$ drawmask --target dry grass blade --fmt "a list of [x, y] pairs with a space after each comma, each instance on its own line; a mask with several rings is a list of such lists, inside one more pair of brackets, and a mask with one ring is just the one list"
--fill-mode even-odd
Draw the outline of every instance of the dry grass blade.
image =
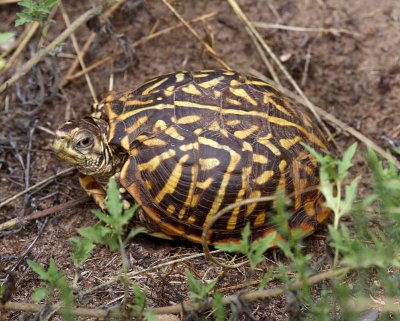
[[[81, 52], [76, 38], [73, 32], [72, 34], [71, 32], [70, 37], [72, 42], [80, 64], [83, 70], [87, 69], [86, 68], [82, 53]], [[89, 75], [88, 73], [85, 73], [85, 78], [87, 83], [94, 102], [98, 104], [98, 102], [94, 88]], [[67, 27], [68, 29], [71, 25], [69, 17], [67, 13], [63, 4], [62, 0], [59, 0], [59, 6], [64, 20]]]
[[21, 0], [0, 0], [0, 5], [3, 5], [16, 3], [20, 1]]
[[347, 34], [353, 36], [359, 37], [360, 35], [359, 33], [351, 31], [346, 29], [324, 28], [301, 27], [296, 26], [292, 26], [277, 24], [272, 24], [261, 22], [257, 22], [253, 21], [252, 23], [256, 28], [265, 29], [276, 29], [289, 31], [300, 32], [315, 32], [322, 33], [343, 34]]
[[69, 168], [62, 171], [55, 175], [49, 177], [39, 182], [20, 192], [5, 200], [0, 203], [0, 208], [10, 203], [21, 196], [22, 196], [31, 191], [46, 184], [54, 179], [67, 174], [71, 173], [76, 169], [70, 168]]
[[201, 37], [190, 25], [175, 9], [167, 0], [162, 0], [162, 1], [168, 8], [185, 26], [195, 37], [197, 39], [210, 55], [226, 69], [229, 70], [231, 69], [228, 64], [225, 63], [214, 50], [214, 49], [209, 46]]
[[[61, 82], [60, 86], [62, 87], [66, 84], [68, 83], [68, 79], [72, 76], [79, 64], [79, 57], [77, 57], [73, 62], [67, 72], [66, 75]], [[89, 37], [80, 51], [81, 53], [81, 57], [83, 60], [85, 56], [94, 40], [96, 39], [96, 32], [92, 32]], [[119, 1], [108, 9], [105, 13], [104, 15], [108, 17], [109, 17], [126, 1]]]
[[[29, 24], [18, 40], [17, 43], [19, 42], [19, 45], [8, 60], [7, 64], [3, 70], [1, 72], [5, 74], [14, 64], [17, 58], [27, 45], [39, 27], [39, 23], [35, 22], [30, 24]], [[6, 56], [9, 52], [5, 52], [2, 56]], [[14, 48], [10, 48], [11, 51]]]
[[[394, 164], [400, 169], [400, 161], [395, 158], [389, 153], [379, 146], [374, 142], [357, 130], [346, 124], [321, 108], [317, 106], [313, 105], [313, 107], [316, 111], [324, 120], [329, 122], [338, 128], [348, 133], [357, 139], [365, 145], [375, 151], [375, 152]], [[262, 79], [273, 84], [283, 93], [301, 104], [305, 104], [306, 103], [303, 98], [298, 96], [294, 94], [289, 90], [283, 87], [276, 84], [270, 79], [258, 73], [256, 74]]]
[[65, 40], [79, 27], [91, 18], [101, 12], [102, 7], [97, 7], [88, 10], [79, 17], [65, 30], [57, 37], [47, 46], [41, 50], [34, 56], [24, 64], [21, 68], [16, 71], [14, 75], [0, 86], [0, 93], [2, 93], [6, 90], [23, 76], [31, 70], [37, 63], [41, 61], [43, 57], [50, 53], [54, 48]]
[[262, 60], [266, 66], [272, 77], [276, 83], [280, 84], [280, 81], [278, 76], [276, 75], [275, 70], [274, 70], [272, 65], [266, 56], [260, 44], [255, 36], [248, 27], [245, 27], [246, 30], [250, 36]]
[[[80, 71], [66, 79], [66, 82], [78, 78], [82, 76], [87, 72], [91, 71], [101, 66], [115, 58], [123, 54], [123, 50], [120, 50], [96, 62], [89, 66], [84, 70]], [[132, 44], [132, 48], [135, 48], [142, 44], [158, 37], [162, 35], [170, 33], [170, 32], [185, 26], [183, 23], [181, 23], [174, 26], [163, 29], [148, 36], [139, 40]], [[214, 12], [208, 13], [197, 18], [190, 20], [189, 23], [194, 23], [208, 19], [216, 16], [219, 13], [215, 11]]]
[[329, 130], [321, 120], [317, 112], [313, 107], [313, 105], [293, 78], [270, 48], [266, 43], [247, 17], [241, 9], [239, 5], [237, 4], [236, 0], [227, 0], [239, 18], [243, 23], [254, 35], [261, 44], [265, 51], [269, 54], [272, 59], [290, 82], [298, 94], [303, 98], [306, 103], [305, 105], [310, 109], [317, 119], [321, 126], [329, 137], [333, 137]]
[[47, 208], [41, 211], [35, 212], [32, 213], [26, 216], [20, 217], [15, 218], [7, 221], [1, 224], [0, 225], [0, 231], [1, 231], [12, 228], [13, 227], [19, 223], [28, 221], [33, 220], [44, 217], [62, 210], [64, 210], [81, 204], [88, 200], [88, 197], [85, 196], [78, 199], [67, 202], [50, 208]]

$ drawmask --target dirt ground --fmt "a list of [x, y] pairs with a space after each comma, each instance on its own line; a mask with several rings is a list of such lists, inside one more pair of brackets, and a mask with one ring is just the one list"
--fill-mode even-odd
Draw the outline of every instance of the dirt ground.
[[[400, 143], [400, 5], [399, 0], [259, 0], [240, 0], [238, 2], [251, 21], [301, 27], [331, 29], [327, 31], [288, 31], [275, 28], [257, 29], [312, 102], [359, 131], [385, 149]], [[52, 133], [64, 120], [87, 115], [93, 100], [84, 77], [73, 79], [58, 90], [75, 56], [71, 41], [66, 40], [55, 55], [46, 57], [42, 63], [3, 95], [0, 110], [0, 203], [28, 187], [67, 168], [51, 153]], [[29, 258], [45, 264], [53, 257], [71, 280], [75, 274], [70, 256], [71, 248], [67, 238], [75, 236], [77, 228], [94, 224], [96, 220], [90, 211], [95, 205], [90, 201], [39, 220], [33, 220], [12, 230], [0, 233], [0, 270], [14, 269], [17, 286], [12, 300], [18, 302], [31, 302], [32, 289], [40, 284], [37, 277], [27, 266], [25, 259]], [[153, 76], [177, 70], [217, 69], [222, 67], [203, 50], [198, 40], [185, 28], [180, 28], [135, 46], [134, 50], [126, 50], [126, 54], [112, 60], [88, 73], [98, 99], [109, 89], [112, 74], [114, 89], [133, 88]], [[221, 0], [195, 1], [170, 1], [187, 21], [212, 12], [216, 15], [193, 25], [195, 29], [215, 50], [226, 63], [236, 71], [270, 76], [251, 39], [227, 2]], [[153, 33], [179, 23], [161, 1], [127, 1], [124, 5], [112, 15], [109, 22], [113, 31], [112, 36], [98, 35], [85, 58], [87, 66]], [[145, 289], [151, 306], [164, 306], [187, 300], [187, 288], [184, 272], [186, 266], [204, 280], [211, 280], [222, 271], [201, 257], [138, 274], [134, 279]], [[51, 180], [48, 184], [14, 200], [0, 209], [0, 223], [73, 200], [83, 196], [74, 173]], [[190, 244], [163, 241], [140, 235], [127, 248], [131, 271], [139, 271], [175, 259], [201, 253], [201, 249]], [[98, 247], [83, 268], [80, 288], [87, 289], [108, 280], [120, 270], [120, 257], [103, 247]], [[281, 297], [252, 306], [256, 320], [287, 320], [285, 297]], [[122, 288], [115, 285], [84, 298], [79, 304], [86, 307], [104, 307], [119, 303], [123, 293]], [[14, 28], [15, 13], [21, 9], [15, 5], [0, 5], [0, 31], [15, 31], [21, 35], [23, 27]], [[238, 290], [244, 282], [243, 270], [238, 269], [225, 275], [218, 287], [228, 294]], [[306, 240], [305, 253], [313, 253], [315, 262], [324, 254], [326, 231], [323, 230]], [[66, 9], [72, 21], [92, 6], [90, 1], [64, 1]], [[57, 10], [44, 40], [47, 44], [65, 28], [61, 14]], [[41, 32], [37, 32], [17, 62], [18, 66], [31, 57], [38, 49]], [[354, 141], [353, 137], [337, 131], [336, 141], [343, 150]], [[90, 35], [90, 30], [83, 25], [75, 34], [81, 48]], [[33, 314], [9, 311], [4, 320], [29, 320]], [[365, 169], [361, 151], [356, 156], [355, 174], [364, 175]], [[269, 251], [265, 267], [276, 267], [274, 255]], [[0, 75], [0, 84], [9, 78], [16, 70], [12, 69]], [[287, 88], [291, 88], [281, 72], [279, 77]], [[278, 253], [278, 259], [285, 261]]]

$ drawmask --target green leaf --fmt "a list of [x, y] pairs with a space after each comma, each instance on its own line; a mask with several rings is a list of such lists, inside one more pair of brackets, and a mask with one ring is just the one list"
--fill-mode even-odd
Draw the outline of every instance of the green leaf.
[[0, 58], [0, 71], [2, 71], [5, 67], [7, 65], [7, 61], [4, 59]]
[[155, 321], [159, 320], [157, 316], [156, 310], [154, 309], [150, 309], [146, 311], [143, 314], [144, 319], [147, 321]]
[[99, 224], [96, 225], [87, 227], [80, 228], [78, 229], [78, 233], [83, 237], [95, 243], [102, 244], [103, 244], [103, 240], [105, 236], [111, 233], [111, 229], [108, 227]]
[[23, 12], [19, 12], [21, 13], [16, 13], [16, 14], [18, 18], [15, 22], [15, 26], [17, 27], [22, 25], [26, 23], [30, 23], [33, 22], [33, 21], [30, 16], [29, 16]]
[[0, 45], [1, 45], [7, 42], [13, 38], [15, 34], [15, 32], [1, 32], [0, 35]]
[[129, 305], [129, 307], [137, 316], [141, 316], [146, 306], [146, 298], [145, 293], [135, 282], [133, 285], [133, 290], [135, 298], [134, 304]]
[[31, 260], [27, 260], [27, 262], [29, 266], [34, 272], [38, 274], [40, 279], [44, 281], [48, 280], [48, 275], [43, 266], [40, 264], [36, 262]]
[[272, 274], [273, 276], [274, 271], [273, 269], [269, 269], [264, 275], [260, 282], [259, 283], [258, 288], [259, 290], [263, 290], [264, 288], [271, 280]]
[[43, 25], [44, 21], [50, 12], [52, 8], [57, 4], [57, 0], [40, 0], [36, 2], [31, 0], [23, 0], [18, 2], [18, 5], [24, 7], [24, 8], [21, 12], [17, 13], [18, 18], [15, 22], [15, 26], [19, 26], [26, 23], [37, 22]]
[[49, 289], [40, 287], [35, 289], [33, 294], [32, 295], [32, 300], [36, 302], [38, 302], [42, 300], [44, 298], [49, 295], [50, 292]]
[[192, 274], [189, 269], [186, 268], [185, 271], [186, 278], [188, 282], [189, 290], [189, 298], [199, 303], [200, 303], [208, 297], [208, 293], [213, 289], [218, 281], [218, 278], [215, 279], [204, 285], [201, 281], [197, 280]]
[[225, 321], [226, 319], [226, 315], [224, 306], [223, 301], [223, 295], [219, 292], [218, 292], [214, 294], [213, 299], [213, 306], [215, 310], [214, 312], [214, 316], [216, 320], [217, 321]]
[[352, 167], [352, 160], [357, 148], [357, 142], [355, 142], [346, 150], [341, 161], [340, 161], [338, 165], [338, 169], [339, 179], [341, 179], [345, 178], [350, 167]]
[[119, 220], [119, 224], [122, 226], [128, 224], [129, 222], [132, 218], [136, 212], [139, 207], [139, 205], [135, 204], [137, 205], [135, 205], [124, 211]]
[[249, 260], [250, 260], [250, 264], [253, 269], [259, 264], [263, 262], [265, 258], [264, 259], [264, 254], [267, 249], [271, 248], [276, 237], [276, 232], [273, 232], [260, 239], [255, 240], [250, 246], [250, 250], [248, 254]]
[[73, 248], [73, 253], [72, 251], [71, 257], [74, 263], [75, 267], [80, 267], [89, 257], [91, 252], [95, 246], [92, 239], [73, 237], [69, 239], [69, 241]]
[[114, 177], [111, 177], [108, 184], [107, 193], [107, 198], [105, 202], [108, 211], [112, 217], [119, 217], [122, 213], [123, 208], [118, 187], [116, 181]]
[[357, 196], [357, 192], [358, 182], [360, 181], [361, 177], [359, 176], [353, 180], [350, 185], [346, 186], [346, 197], [341, 203], [341, 216], [345, 215], [349, 213], [355, 200]]
[[127, 242], [138, 235], [139, 234], [145, 232], [145, 229], [142, 227], [135, 227], [137, 228], [132, 228], [129, 233], [127, 237], [125, 242]]
[[250, 225], [251, 224], [247, 223], [244, 228], [242, 232], [242, 235], [241, 240], [239, 243], [235, 242], [230, 242], [221, 244], [217, 244], [214, 246], [218, 249], [228, 252], [235, 252], [245, 254], [249, 252], [249, 245], [250, 229]]

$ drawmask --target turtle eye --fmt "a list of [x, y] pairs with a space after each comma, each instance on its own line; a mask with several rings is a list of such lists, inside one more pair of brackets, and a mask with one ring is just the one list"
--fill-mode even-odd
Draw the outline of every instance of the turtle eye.
[[77, 142], [76, 147], [79, 149], [83, 149], [91, 147], [93, 144], [93, 139], [91, 137], [85, 136], [87, 137], [84, 137]]

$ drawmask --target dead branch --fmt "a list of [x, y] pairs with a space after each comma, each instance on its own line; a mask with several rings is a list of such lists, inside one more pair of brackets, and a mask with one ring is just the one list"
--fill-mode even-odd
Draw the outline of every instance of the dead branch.
[[215, 50], [208, 45], [200, 36], [190, 25], [175, 9], [167, 0], [162, 0], [162, 1], [168, 8], [185, 26], [195, 37], [201, 44], [209, 54], [227, 70], [231, 70], [231, 69], [228, 64], [225, 63], [215, 51]]
[[65, 30], [57, 37], [46, 47], [41, 50], [33, 57], [24, 64], [21, 68], [16, 71], [14, 75], [0, 86], [0, 93], [2, 93], [6, 90], [28, 72], [39, 62], [48, 54], [58, 45], [68, 38], [75, 30], [87, 21], [94, 16], [98, 14], [102, 11], [102, 7], [100, 6], [91, 9], [87, 11], [79, 17]]
[[44, 185], [57, 178], [66, 174], [72, 173], [75, 169], [71, 168], [68, 168], [58, 173], [39, 182], [20, 192], [5, 200], [0, 203], [0, 208], [1, 208], [6, 205], [23, 195], [31, 191]]
[[0, 231], [1, 231], [12, 228], [13, 227], [19, 223], [27, 222], [28, 221], [33, 220], [44, 217], [49, 215], [78, 205], [83, 203], [89, 199], [85, 196], [75, 200], [72, 200], [68, 202], [49, 208], [45, 209], [41, 211], [34, 212], [26, 216], [20, 217], [15, 218], [7, 221], [1, 224], [0, 225]]

